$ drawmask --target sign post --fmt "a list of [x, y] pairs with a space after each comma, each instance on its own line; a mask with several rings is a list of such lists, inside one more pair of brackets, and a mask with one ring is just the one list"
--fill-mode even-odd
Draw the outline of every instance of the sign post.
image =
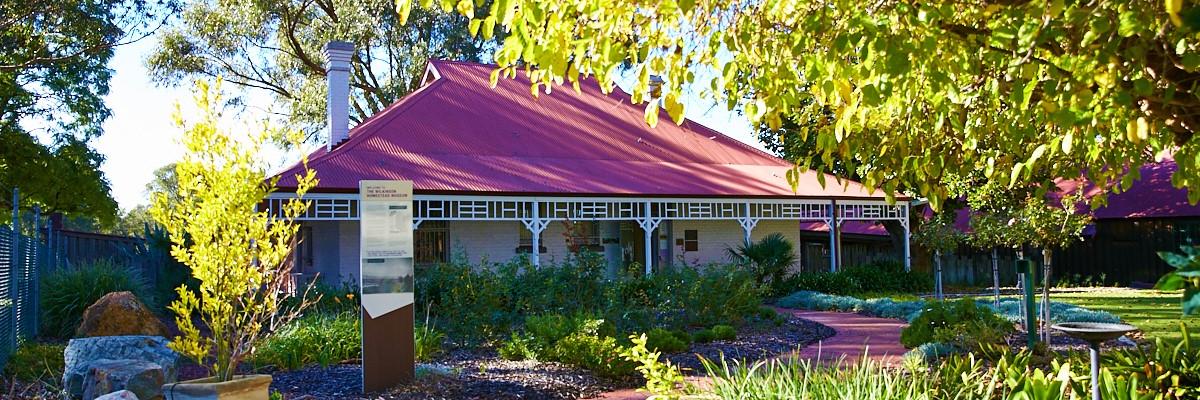
[[415, 371], [414, 348], [414, 305], [413, 212], [412, 182], [408, 181], [365, 181], [360, 181], [360, 284], [362, 308], [362, 361], [364, 393], [379, 391], [413, 381]]

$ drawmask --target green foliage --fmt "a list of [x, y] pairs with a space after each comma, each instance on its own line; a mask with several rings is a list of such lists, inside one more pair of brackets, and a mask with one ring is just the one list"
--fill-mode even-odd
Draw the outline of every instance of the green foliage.
[[988, 308], [979, 307], [974, 299], [964, 298], [954, 302], [927, 302], [924, 310], [906, 327], [901, 332], [901, 343], [908, 348], [914, 348], [923, 344], [937, 341], [963, 343], [973, 348], [975, 343], [982, 342], [991, 343], [1002, 342], [1005, 335], [1012, 330], [1011, 323], [997, 316]]
[[[270, 335], [259, 348], [253, 357], [253, 362], [257, 367], [270, 366], [286, 370], [295, 370], [311, 364], [326, 366], [345, 360], [359, 358], [361, 350], [361, 325], [358, 313], [344, 313], [336, 314], [311, 313], [293, 321], [282, 329]], [[422, 350], [419, 345], [416, 350]]]
[[644, 390], [655, 398], [675, 398], [679, 388], [684, 382], [684, 378], [679, 368], [673, 366], [669, 360], [665, 362], [659, 361], [660, 353], [647, 345], [649, 340], [646, 335], [636, 336], [629, 336], [632, 345], [621, 354], [624, 359], [637, 365], [636, 370], [641, 373], [646, 382]]
[[530, 359], [536, 360], [538, 357], [538, 353], [535, 349], [534, 340], [527, 335], [521, 334], [517, 332], [513, 332], [508, 340], [503, 341], [497, 349], [498, 355], [502, 358], [513, 361], [518, 361]]
[[795, 253], [794, 245], [781, 233], [772, 233], [756, 242], [741, 243], [738, 247], [726, 249], [731, 260], [753, 270], [757, 283], [761, 285], [766, 284], [773, 287], [782, 284], [784, 275], [788, 268], [795, 264], [798, 259]]
[[621, 356], [624, 350], [617, 342], [615, 338], [582, 332], [576, 332], [562, 339], [555, 344], [553, 352], [556, 356], [552, 361], [556, 361], [586, 369], [602, 376], [617, 378], [627, 376], [634, 372], [635, 365]]
[[654, 328], [645, 334], [646, 340], [646, 347], [651, 350], [666, 353], [678, 353], [687, 350], [689, 346], [690, 338], [686, 332], [678, 331], [673, 331], [661, 328]]
[[418, 325], [414, 327], [414, 356], [416, 361], [428, 361], [434, 358], [442, 352], [442, 348], [446, 335], [427, 323], [423, 325]]
[[1184, 315], [1192, 315], [1200, 313], [1200, 246], [1181, 246], [1182, 254], [1167, 252], [1158, 252], [1159, 257], [1176, 269], [1163, 276], [1155, 286], [1160, 290], [1183, 290], [1181, 306]]
[[5, 376], [26, 382], [40, 381], [52, 383], [59, 383], [65, 368], [64, 357], [65, 346], [61, 344], [26, 342], [20, 345], [8, 360], [4, 370]]
[[539, 359], [552, 359], [556, 357], [552, 352], [559, 341], [575, 333], [581, 333], [597, 335], [603, 322], [585, 314], [577, 314], [571, 317], [564, 316], [560, 314], [543, 314], [541, 315], [532, 315], [526, 318], [524, 327], [527, 335], [531, 341], [530, 345]]
[[1178, 399], [1195, 398], [1200, 396], [1200, 345], [1194, 345], [1185, 324], [1181, 324], [1182, 340], [1172, 341], [1156, 338], [1153, 346], [1140, 346], [1135, 349], [1114, 349], [1105, 353], [1103, 363], [1119, 376], [1129, 376], [1130, 382], [1137, 382], [1141, 388], [1157, 394], [1164, 399]]
[[932, 277], [926, 273], [905, 271], [903, 265], [898, 262], [885, 260], [879, 260], [866, 264], [848, 267], [836, 272], [820, 272], [795, 274], [787, 278], [776, 295], [781, 296], [797, 291], [809, 291], [841, 295], [860, 295], [868, 293], [920, 293], [930, 291], [933, 285]]
[[942, 253], [950, 253], [958, 249], [959, 245], [965, 241], [965, 235], [957, 229], [955, 225], [956, 214], [952, 212], [941, 212], [936, 214], [930, 219], [924, 220], [912, 234], [912, 241], [931, 251], [938, 251]]
[[[754, 123], [778, 130], [786, 119], [801, 121], [800, 140], [813, 136], [823, 165], [852, 164], [867, 187], [881, 187], [886, 194], [909, 188], [939, 210], [944, 200], [956, 198], [946, 183], [966, 177], [1011, 186], [1021, 183], [1048, 188], [1056, 178], [1086, 175], [1099, 188], [1129, 189], [1141, 164], [1169, 151], [1180, 165], [1172, 181], [1179, 187], [1192, 187], [1200, 171], [1192, 134], [1200, 124], [1200, 95], [1188, 85], [1200, 68], [1197, 9], [1185, 1], [1150, 2], [923, 2], [887, 1], [865, 9], [852, 0], [812, 3], [797, 2], [658, 1], [634, 4], [612, 0], [524, 0], [497, 2], [484, 12], [464, 1], [421, 2], [470, 17], [469, 31], [488, 39], [498, 32], [513, 32], [496, 51], [493, 81], [529, 70], [533, 96], [553, 85], [593, 78], [610, 91], [623, 68], [633, 70], [637, 79], [630, 89], [633, 103], [646, 105], [646, 123], [655, 124], [662, 108], [679, 124], [685, 112], [683, 93], [694, 86], [704, 87], [702, 95], [731, 109], [739, 109]], [[402, 23], [414, 9], [412, 0], [396, 2]], [[649, 76], [658, 75], [667, 83], [652, 91]]]
[[139, 279], [136, 274], [125, 266], [108, 261], [96, 261], [73, 268], [62, 268], [54, 270], [42, 277], [40, 284], [41, 326], [42, 335], [57, 338], [71, 338], [80, 323], [84, 310], [106, 294], [113, 292], [130, 291], [150, 307], [155, 307], [155, 299], [151, 296], [146, 284]]
[[713, 336], [715, 340], [732, 340], [736, 339], [737, 335], [736, 329], [734, 327], [727, 325], [714, 325], [711, 329]]
[[708, 343], [716, 340], [715, 334], [709, 329], [705, 328], [696, 331], [692, 333], [692, 340], [696, 343]]
[[169, 305], [181, 334], [169, 343], [172, 349], [208, 367], [219, 382], [232, 379], [238, 366], [268, 334], [295, 318], [307, 303], [286, 310], [285, 300], [291, 295], [285, 289], [290, 283], [294, 239], [300, 226], [293, 221], [307, 210], [308, 202], [300, 200], [317, 182], [315, 172], [307, 168], [307, 158], [301, 158], [306, 170], [296, 176], [295, 197], [285, 201], [279, 209], [267, 210], [260, 206], [274, 190], [275, 179], [269, 179], [261, 151], [267, 140], [281, 140], [298, 147], [301, 134], [297, 132], [281, 132], [264, 125], [261, 131], [243, 136], [231, 134], [221, 128], [219, 106], [222, 102], [219, 79], [216, 84], [198, 83], [195, 94], [199, 116], [197, 121], [186, 121], [178, 111], [174, 117], [176, 125], [184, 131], [181, 141], [187, 149], [176, 165], [179, 198], [170, 198], [168, 193], [153, 193], [152, 215], [167, 231], [172, 243], [171, 255], [190, 269], [198, 284], [193, 289], [182, 285], [176, 290], [179, 297]]
[[924, 400], [933, 399], [935, 381], [929, 374], [911, 374], [904, 370], [882, 366], [864, 356], [861, 362], [854, 364], [835, 363], [827, 366], [813, 363], [809, 360], [764, 360], [748, 365], [738, 363], [730, 364], [723, 359], [719, 363], [702, 358], [707, 375], [713, 380], [707, 388], [691, 388], [690, 394], [711, 396], [724, 399], [802, 399], [806, 400], [829, 399], [850, 400], [855, 399], [902, 400]]
[[749, 271], [726, 265], [714, 265], [701, 268], [683, 267], [668, 267], [648, 277], [630, 276], [609, 280], [603, 277], [603, 258], [586, 251], [555, 264], [531, 265], [522, 257], [507, 263], [477, 266], [455, 263], [433, 266], [417, 274], [416, 292], [437, 318], [451, 340], [467, 343], [476, 343], [499, 338], [506, 338], [530, 316], [549, 313], [564, 316], [583, 316], [600, 318], [606, 321], [605, 329], [615, 333], [644, 332], [657, 327], [676, 329], [722, 323], [738, 325], [755, 316], [762, 301], [762, 292]]
[[[108, 66], [116, 46], [144, 35], [170, 15], [174, 2], [151, 2], [140, 0], [103, 0], [92, 2], [6, 2], [2, 8], [5, 22], [0, 34], [0, 144], [0, 191], [10, 195], [0, 196], [0, 208], [11, 211], [11, 188], [20, 188], [20, 208], [28, 210], [37, 204], [45, 214], [60, 212], [71, 218], [82, 217], [108, 226], [115, 221], [118, 206], [110, 193], [109, 183], [100, 169], [104, 156], [91, 147], [90, 142], [102, 133], [104, 123], [111, 113], [104, 100], [113, 71]], [[7, 221], [9, 216], [3, 215], [0, 221]]]
[[440, 9], [416, 11], [408, 25], [398, 24], [393, 2], [384, 0], [318, 3], [297, 0], [264, 2], [250, 1], [214, 1], [188, 1], [180, 14], [180, 23], [168, 26], [157, 37], [158, 41], [147, 61], [151, 77], [159, 83], [185, 84], [196, 78], [223, 76], [233, 83], [255, 89], [272, 96], [290, 122], [309, 132], [317, 132], [325, 122], [325, 75], [322, 45], [331, 40], [352, 42], [358, 50], [352, 61], [351, 86], [351, 118], [354, 123], [359, 123], [417, 88], [425, 70], [427, 59], [481, 61], [488, 53], [489, 43], [469, 37], [466, 19]]

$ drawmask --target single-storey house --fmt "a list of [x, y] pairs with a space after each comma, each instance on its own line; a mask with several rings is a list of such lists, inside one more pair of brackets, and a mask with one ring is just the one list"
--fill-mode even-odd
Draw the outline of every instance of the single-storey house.
[[[353, 279], [359, 268], [359, 180], [411, 180], [414, 186], [415, 258], [418, 265], [464, 257], [472, 263], [504, 261], [525, 253], [534, 264], [567, 258], [570, 244], [603, 254], [611, 273], [630, 265], [640, 265], [648, 273], [667, 263], [698, 264], [727, 261], [726, 248], [778, 231], [803, 248], [815, 223], [826, 230], [819, 237], [826, 250], [801, 257], [822, 257], [831, 270], [838, 268], [838, 231], [827, 227], [890, 220], [902, 221], [907, 232], [909, 206], [903, 197], [889, 204], [881, 191], [873, 191], [856, 182], [826, 177], [822, 186], [815, 172], [797, 173], [794, 188], [786, 179], [794, 165], [690, 120], [677, 125], [664, 113], [655, 127], [646, 125], [643, 106], [632, 104], [629, 95], [618, 89], [605, 94], [593, 78], [582, 83], [578, 91], [562, 85], [532, 97], [525, 74], [490, 85], [489, 76], [496, 66], [450, 61], [430, 60], [421, 87], [353, 128], [348, 128], [349, 68], [354, 49], [347, 43], [333, 42], [326, 46], [330, 122], [326, 145], [309, 155], [309, 167], [315, 170], [320, 183], [306, 197], [312, 205], [302, 220], [302, 240], [297, 252], [297, 272], [341, 280]], [[280, 173], [279, 189], [266, 203], [273, 208], [292, 196], [299, 164]], [[907, 261], [907, 246], [895, 258]]]

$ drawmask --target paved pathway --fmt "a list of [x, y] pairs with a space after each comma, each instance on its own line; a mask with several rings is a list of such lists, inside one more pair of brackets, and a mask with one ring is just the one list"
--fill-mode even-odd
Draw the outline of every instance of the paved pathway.
[[[857, 362], [862, 356], [866, 347], [868, 356], [875, 361], [892, 365], [899, 365], [906, 350], [900, 343], [900, 330], [908, 324], [899, 320], [869, 317], [851, 313], [797, 310], [777, 308], [779, 312], [786, 313], [826, 325], [835, 330], [836, 335], [820, 342], [803, 348], [798, 355], [800, 359], [817, 360], [827, 362], [835, 361], [844, 357], [847, 363]], [[595, 399], [610, 400], [645, 400], [648, 396], [633, 389], [625, 389], [600, 395]], [[689, 377], [689, 382], [703, 384], [704, 377]], [[793, 353], [781, 357], [797, 356]]]
[[852, 313], [777, 309], [781, 312], [787, 313], [831, 327], [836, 331], [836, 335], [804, 348], [799, 352], [800, 359], [817, 360], [826, 362], [835, 361], [843, 357], [846, 363], [857, 363], [865, 352], [872, 360], [890, 365], [899, 365], [906, 350], [900, 343], [900, 332], [907, 324], [899, 320], [870, 317]]

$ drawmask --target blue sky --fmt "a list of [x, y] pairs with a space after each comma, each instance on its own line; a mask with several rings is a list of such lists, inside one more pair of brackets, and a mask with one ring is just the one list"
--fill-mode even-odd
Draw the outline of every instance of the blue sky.
[[[94, 142], [95, 148], [107, 157], [101, 169], [111, 184], [113, 195], [123, 210], [148, 202], [144, 187], [152, 178], [154, 170], [179, 158], [183, 150], [177, 140], [181, 132], [171, 123], [171, 115], [177, 102], [185, 107], [191, 103], [189, 87], [170, 88], [157, 86], [151, 81], [143, 61], [158, 42], [152, 38], [118, 48], [109, 66], [115, 72], [106, 101], [113, 114], [104, 125], [104, 134]], [[756, 147], [763, 148], [753, 136], [748, 123], [743, 117], [693, 95], [686, 100], [688, 118], [717, 130]], [[242, 93], [249, 107], [239, 115], [226, 114], [227, 124], [233, 128], [265, 118], [262, 111], [270, 107], [270, 98], [261, 91], [238, 92], [239, 88], [227, 83], [223, 88], [232, 94]], [[275, 151], [268, 153], [270, 165], [283, 165], [295, 159], [297, 155]]]

